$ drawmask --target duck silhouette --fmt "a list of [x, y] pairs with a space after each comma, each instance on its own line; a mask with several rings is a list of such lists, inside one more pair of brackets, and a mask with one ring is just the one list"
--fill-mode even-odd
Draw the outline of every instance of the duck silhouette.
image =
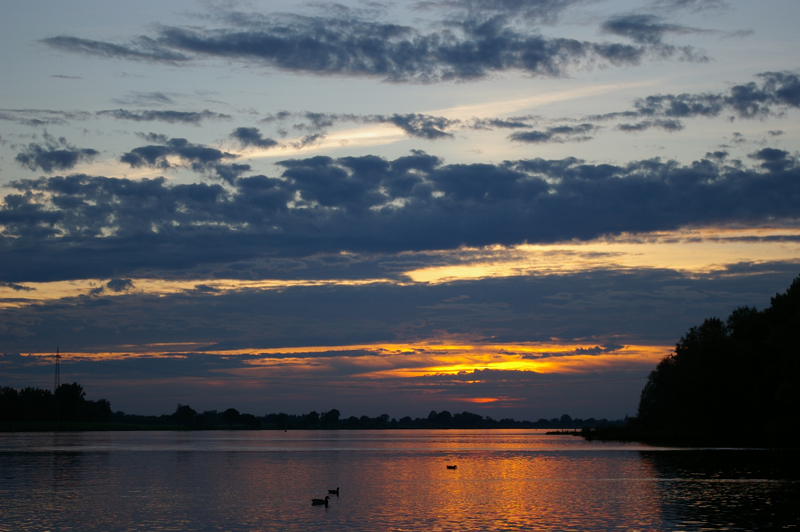
[[453, 470], [457, 469], [457, 465], [446, 465], [446, 468], [449, 469]]
[[330, 497], [326, 496], [324, 499], [320, 499], [314, 498], [310, 501], [312, 501], [312, 505], [316, 506], [319, 505], [323, 505], [326, 507], [330, 506], [329, 505], [329, 501]]
[[335, 488], [337, 489], [330, 489], [328, 490], [328, 494], [336, 495], [338, 498], [339, 494], [339, 487]]

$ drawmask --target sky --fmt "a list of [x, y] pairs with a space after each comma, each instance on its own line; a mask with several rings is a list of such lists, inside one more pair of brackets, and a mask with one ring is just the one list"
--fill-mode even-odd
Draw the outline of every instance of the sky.
[[689, 328], [745, 305], [763, 308], [800, 273], [800, 6], [798, 0], [474, 0], [299, 2], [252, 0], [0, 1], [0, 386], [53, 388], [55, 350], [61, 352], [61, 381], [82, 383], [89, 399], [108, 398], [114, 411], [159, 415], [186, 403], [198, 411], [233, 408], [253, 414], [340, 411], [342, 416], [425, 417], [431, 410], [468, 411], [497, 419], [616, 418], [634, 415], [648, 374]]

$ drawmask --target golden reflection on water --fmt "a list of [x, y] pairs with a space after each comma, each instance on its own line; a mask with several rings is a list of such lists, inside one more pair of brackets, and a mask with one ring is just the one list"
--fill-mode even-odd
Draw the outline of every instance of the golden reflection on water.
[[[75, 434], [65, 438], [48, 435], [0, 435], [0, 530], [351, 530], [355, 531], [446, 530], [582, 530], [765, 529], [764, 524], [799, 525], [798, 511], [781, 518], [779, 512], [792, 512], [798, 495], [797, 472], [787, 472], [781, 456], [755, 452], [730, 455], [720, 451], [667, 450], [627, 444], [606, 444], [530, 431], [307, 431], [276, 432], [212, 432]], [[311, 506], [310, 501], [339, 486], [340, 496], [333, 496], [328, 508]]]

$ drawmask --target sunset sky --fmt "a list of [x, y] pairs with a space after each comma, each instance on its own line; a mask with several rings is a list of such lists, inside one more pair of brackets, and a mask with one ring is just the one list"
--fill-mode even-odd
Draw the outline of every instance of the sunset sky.
[[340, 410], [342, 415], [426, 416], [431, 409], [533, 420], [558, 416], [613, 418], [634, 415], [646, 376], [690, 327], [744, 305], [763, 308], [800, 273], [800, 8], [798, 0], [473, 0], [302, 2], [256, 0], [0, 1], [0, 386], [52, 388], [54, 351], [62, 351], [62, 382], [80, 382], [91, 399], [108, 398], [113, 409], [138, 414], [172, 413], [179, 402], [197, 410], [234, 408], [254, 414]]

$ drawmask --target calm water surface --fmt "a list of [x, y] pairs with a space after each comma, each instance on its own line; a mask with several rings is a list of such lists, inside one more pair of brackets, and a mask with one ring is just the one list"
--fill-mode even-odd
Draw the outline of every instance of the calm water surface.
[[[153, 530], [341, 530], [364, 531], [443, 530], [756, 530], [797, 529], [800, 523], [800, 474], [790, 451], [703, 449], [682, 450], [629, 444], [589, 442], [570, 436], [549, 436], [537, 431], [413, 431], [297, 431], [46, 433], [0, 434], [0, 531], [49, 530]], [[329, 508], [311, 506], [310, 499], [339, 486], [340, 497], [333, 496]], [[446, 464], [457, 464], [457, 470], [447, 470]]]

